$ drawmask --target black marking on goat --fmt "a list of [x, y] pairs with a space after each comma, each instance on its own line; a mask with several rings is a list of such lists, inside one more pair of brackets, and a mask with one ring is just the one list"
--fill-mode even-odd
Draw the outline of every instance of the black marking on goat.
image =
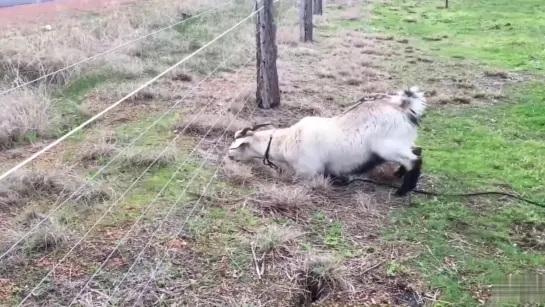
[[[402, 165], [392, 174], [398, 178], [402, 178], [405, 175], [407, 171], [405, 167]], [[412, 149], [412, 153], [419, 157], [421, 157], [422, 149], [421, 147], [413, 147]]]
[[410, 98], [417, 98], [417, 96], [415, 92], [414, 92], [409, 89], [405, 90], [404, 91], [405, 96], [406, 96]]
[[422, 159], [419, 157], [414, 163], [413, 168], [404, 175], [404, 180], [402, 185], [395, 193], [396, 196], [404, 196], [409, 192], [415, 189], [417, 185], [421, 173], [422, 163]]
[[350, 172], [350, 175], [354, 175], [363, 174], [368, 172], [378, 166], [386, 162], [387, 161], [378, 155], [373, 153], [369, 159], [354, 169]]
[[411, 124], [412, 124], [415, 126], [420, 127], [421, 118], [417, 116], [415, 112], [412, 110], [408, 110], [407, 115], [407, 117]]
[[357, 175], [364, 174], [368, 172], [378, 166], [386, 162], [386, 160], [376, 154], [372, 154], [370, 158], [349, 172], [345, 174], [339, 175], [335, 175], [329, 170], [329, 166], [327, 164], [323, 174], [325, 178], [330, 178], [335, 185], [344, 185], [349, 182], [348, 175]]

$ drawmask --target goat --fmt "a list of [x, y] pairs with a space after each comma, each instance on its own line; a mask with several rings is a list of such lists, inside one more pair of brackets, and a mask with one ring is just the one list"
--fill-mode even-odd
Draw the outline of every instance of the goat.
[[385, 162], [395, 162], [401, 165], [395, 174], [403, 179], [403, 183], [396, 192], [396, 196], [404, 196], [416, 187], [421, 172], [422, 160], [420, 156], [421, 149], [413, 145], [417, 137], [417, 128], [426, 108], [426, 99], [416, 86], [395, 95], [384, 95], [372, 100], [360, 101], [342, 114], [328, 118], [312, 116], [305, 117], [291, 127], [256, 131], [270, 124], [262, 124], [240, 130], [235, 133], [235, 139], [230, 146], [227, 155], [232, 160], [244, 162], [263, 157], [263, 162], [273, 166], [277, 163], [295, 171], [296, 176], [309, 179], [317, 175], [322, 175], [335, 178], [345, 178], [349, 175], [362, 174]]

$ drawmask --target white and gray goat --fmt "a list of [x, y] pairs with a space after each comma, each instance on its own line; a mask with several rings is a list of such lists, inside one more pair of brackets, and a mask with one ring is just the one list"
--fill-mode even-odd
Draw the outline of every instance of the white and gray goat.
[[302, 119], [291, 127], [278, 129], [256, 130], [270, 124], [262, 124], [240, 130], [235, 133], [235, 139], [228, 149], [228, 157], [232, 160], [246, 162], [259, 157], [265, 163], [278, 164], [283, 168], [290, 167], [298, 177], [309, 179], [317, 175], [322, 175], [345, 180], [348, 175], [362, 174], [385, 162], [395, 162], [401, 165], [394, 175], [404, 178], [402, 186], [396, 191], [396, 195], [401, 196], [405, 195], [416, 187], [421, 171], [422, 162], [420, 148], [413, 145], [417, 137], [417, 128], [426, 108], [426, 99], [416, 86], [395, 95], [382, 95], [370, 100], [362, 100], [342, 114], [329, 118], [310, 116]]

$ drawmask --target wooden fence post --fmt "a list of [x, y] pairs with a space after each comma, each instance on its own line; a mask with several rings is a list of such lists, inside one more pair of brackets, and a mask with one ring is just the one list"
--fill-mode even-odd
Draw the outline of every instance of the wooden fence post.
[[322, 15], [323, 13], [323, 0], [314, 0], [313, 7], [313, 14], [316, 15]]
[[[257, 13], [256, 24], [256, 60], [257, 78], [256, 101], [259, 107], [267, 109], [280, 106], [280, 93], [276, 61], [277, 59], [276, 30], [276, 26], [274, 22], [273, 7], [273, 0], [263, 0], [263, 8]], [[256, 10], [259, 9], [258, 1], [256, 1]]]
[[313, 17], [312, 16], [313, 8], [312, 10], [314, 0], [300, 0], [300, 40], [303, 42], [313, 41], [313, 25], [312, 21]]
[[445, 0], [445, 8], [448, 9], [449, 7], [449, 0]]

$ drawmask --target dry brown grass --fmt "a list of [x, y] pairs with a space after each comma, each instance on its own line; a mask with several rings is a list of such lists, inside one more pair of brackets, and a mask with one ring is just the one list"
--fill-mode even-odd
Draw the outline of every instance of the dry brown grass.
[[152, 164], [161, 167], [163, 167], [175, 162], [176, 162], [179, 152], [174, 146], [169, 146], [163, 153], [163, 149], [159, 150], [151, 150], [148, 148], [131, 148], [130, 151], [126, 151], [121, 155], [122, 159], [124, 165], [134, 167], [146, 167]]
[[245, 183], [252, 178], [253, 175], [252, 170], [252, 166], [231, 161], [232, 160], [226, 160], [221, 167], [222, 172], [230, 182], [236, 185], [241, 185]]
[[211, 114], [204, 113], [195, 117], [190, 116], [184, 119], [181, 124], [178, 125], [178, 131], [182, 131], [187, 125], [186, 133], [202, 136], [208, 133], [208, 136], [220, 136], [227, 128], [227, 135], [231, 136], [238, 130], [242, 129], [250, 125], [248, 122], [237, 117], [230, 113], [226, 113], [225, 115]]
[[[238, 22], [253, 10], [253, 2], [237, 1], [184, 24], [159, 33], [86, 63], [67, 70], [21, 91], [14, 92], [0, 98], [0, 106], [4, 110], [0, 116], [0, 147], [11, 147], [21, 140], [33, 141], [36, 137], [47, 137], [60, 126], [64, 131], [77, 123], [68, 120], [71, 116], [57, 120], [57, 115], [68, 113], [79, 115], [77, 120], [87, 118], [114, 99], [119, 99], [143, 82], [139, 79], [161, 72]], [[0, 91], [34, 79], [156, 30], [224, 2], [217, 0], [200, 1], [192, 0], [174, 4], [164, 0], [155, 0], [147, 5], [131, 5], [90, 16], [68, 16], [51, 24], [53, 30], [32, 32], [15, 30], [9, 37], [0, 37]], [[234, 55], [224, 64], [225, 69], [239, 65], [254, 53], [254, 24], [250, 20], [200, 52], [173, 72], [162, 86], [154, 85], [130, 99], [134, 102], [146, 102], [160, 99], [169, 100], [176, 98], [180, 89], [184, 89], [195, 76], [207, 74], [228, 56]], [[72, 94], [62, 95], [61, 101], [52, 103], [49, 93], [63, 93], [69, 85], [83, 100], [74, 105]], [[83, 77], [98, 76], [99, 93], [91, 95], [93, 85], [83, 82]], [[284, 26], [283, 10], [277, 20], [279, 26]], [[47, 94], [40, 86], [47, 86]]]
[[[8, 39], [4, 39], [0, 53], [0, 66], [9, 80], [27, 81], [52, 72], [72, 63], [76, 62], [105, 50], [129, 41], [164, 26], [177, 22], [206, 8], [219, 5], [221, 1], [186, 1], [174, 4], [167, 1], [157, 0], [149, 5], [127, 5], [109, 12], [103, 13], [92, 18], [69, 17], [52, 24], [53, 31], [29, 33], [15, 33]], [[153, 66], [157, 61], [149, 62], [148, 58], [153, 57], [159, 61], [156, 51], [189, 50], [194, 49], [195, 43], [193, 39], [175, 39], [180, 33], [171, 29], [157, 34], [147, 39], [97, 59], [94, 68], [108, 66], [115, 69], [120, 68], [123, 73], [128, 71], [137, 75], [142, 74], [146, 66]], [[62, 85], [88, 71], [91, 67], [77, 66], [47, 80], [50, 83]], [[218, 18], [215, 23], [204, 23], [199, 26], [200, 31], [210, 31], [214, 34], [219, 29], [232, 22], [229, 18]], [[189, 32], [188, 37], [199, 37]], [[163, 9], [169, 7], [168, 11]]]
[[95, 143], [86, 150], [79, 155], [79, 159], [86, 162], [93, 161], [99, 161], [110, 157], [117, 153], [118, 149], [115, 144], [107, 142], [100, 140], [96, 143]]
[[388, 92], [388, 91], [390, 87], [389, 83], [385, 81], [373, 81], [371, 82], [366, 82], [361, 88], [364, 93], [370, 93], [368, 94], [375, 93], [383, 93]]
[[503, 79], [507, 79], [509, 77], [509, 73], [507, 71], [503, 70], [493, 69], [489, 69], [484, 72], [484, 75], [488, 77], [499, 78]]
[[2, 111], [0, 114], [0, 147], [9, 148], [26, 137], [29, 138], [34, 138], [39, 136], [46, 137], [50, 136], [53, 113], [51, 100], [47, 96], [43, 87], [33, 89], [28, 88], [14, 91], [0, 97], [0, 107]]
[[314, 178], [306, 182], [306, 186], [312, 189], [312, 190], [325, 191], [329, 191], [333, 188], [331, 179], [328, 178], [323, 176], [317, 176]]
[[32, 199], [38, 201], [63, 199], [75, 193], [75, 195], [72, 199], [73, 202], [79, 202], [91, 204], [101, 202], [110, 199], [113, 193], [105, 185], [90, 181], [82, 190], [77, 191], [80, 186], [84, 184], [85, 178], [81, 177], [71, 170], [61, 169], [53, 169], [48, 171], [20, 171], [13, 174], [0, 183], [0, 204], [7, 207], [23, 205]]
[[[45, 223], [41, 225], [39, 231], [32, 232], [23, 242], [22, 249], [25, 254], [30, 254], [38, 252], [44, 252], [59, 249], [70, 241], [73, 236], [70, 230], [55, 219], [49, 218]], [[34, 223], [38, 221], [38, 219], [34, 219]]]
[[299, 43], [299, 28], [296, 26], [282, 26], [277, 28], [276, 38], [277, 40], [277, 44], [281, 44], [293, 46], [297, 46]]
[[275, 214], [284, 214], [291, 215], [302, 209], [308, 209], [308, 207], [312, 205], [311, 191], [306, 187], [299, 185], [269, 184], [262, 184], [257, 187], [257, 198], [254, 200], [262, 211], [263, 211]]
[[[74, 238], [72, 231], [70, 230], [59, 221], [52, 217], [47, 217], [41, 214], [34, 208], [30, 208], [22, 212], [18, 217], [16, 221], [18, 225], [22, 226], [20, 230], [11, 229], [0, 234], [0, 253], [6, 251], [22, 237], [24, 233], [32, 228], [40, 221], [45, 220], [40, 226], [38, 231], [35, 231], [29, 234], [16, 249], [24, 255], [31, 255], [35, 253], [50, 252], [59, 249], [63, 247]], [[16, 255], [12, 255], [10, 258], [17, 260]]]
[[278, 252], [283, 253], [292, 253], [290, 246], [298, 242], [296, 241], [304, 234], [300, 230], [292, 226], [273, 224], [261, 228], [257, 231], [254, 239], [257, 249], [260, 253]]

